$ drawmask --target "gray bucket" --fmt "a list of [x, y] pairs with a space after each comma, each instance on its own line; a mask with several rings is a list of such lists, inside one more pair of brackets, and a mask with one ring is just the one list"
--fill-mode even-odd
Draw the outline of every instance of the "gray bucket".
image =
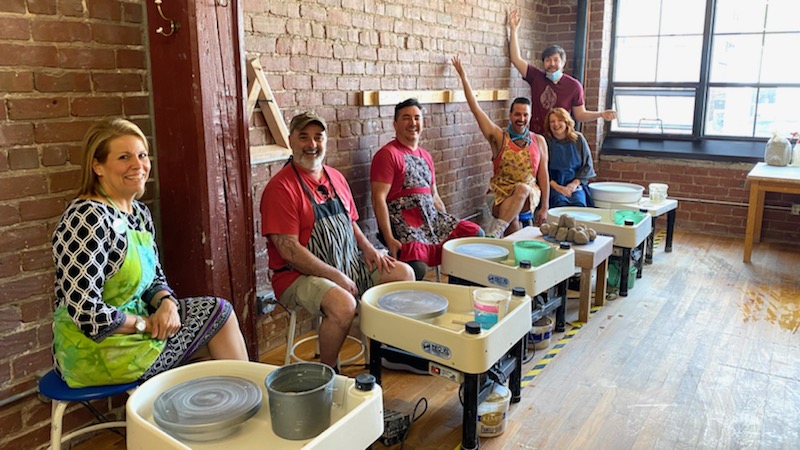
[[331, 367], [324, 364], [311, 362], [301, 362], [280, 367], [268, 375], [266, 380], [272, 429], [277, 436], [291, 440], [300, 440], [312, 438], [318, 435], [330, 426], [333, 391], [335, 372]]

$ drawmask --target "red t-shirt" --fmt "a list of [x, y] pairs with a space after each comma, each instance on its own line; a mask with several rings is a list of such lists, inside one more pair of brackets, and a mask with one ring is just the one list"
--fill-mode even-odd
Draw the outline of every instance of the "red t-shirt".
[[531, 88], [532, 111], [530, 125], [530, 130], [538, 134], [544, 134], [544, 121], [547, 114], [555, 107], [561, 107], [572, 114], [572, 108], [584, 104], [584, 94], [583, 87], [579, 81], [567, 74], [563, 74], [557, 84], [547, 78], [545, 72], [529, 64], [524, 78]]
[[[273, 176], [263, 191], [260, 204], [261, 220], [261, 234], [265, 236], [272, 234], [296, 235], [302, 246], [307, 246], [315, 221], [313, 207], [290, 163]], [[324, 167], [331, 179], [324, 175], [318, 182], [309, 173], [298, 167], [297, 170], [306, 186], [319, 203], [325, 200], [317, 190], [318, 185], [324, 185], [332, 198], [336, 189], [336, 196], [340, 198], [353, 223], [359, 218], [350, 188], [342, 173], [329, 166]], [[274, 272], [271, 279], [277, 299], [301, 274], [293, 269]], [[267, 243], [269, 267], [272, 271], [286, 267], [286, 263], [269, 237]]]
[[423, 158], [429, 167], [431, 175], [430, 186], [434, 186], [436, 184], [433, 160], [429, 152], [418, 146], [416, 150], [412, 150], [395, 139], [388, 143], [376, 153], [371, 164], [370, 177], [371, 182], [389, 183], [391, 186], [387, 196], [388, 201], [395, 200], [400, 192], [404, 189], [404, 185], [406, 174], [404, 155], [408, 154]]

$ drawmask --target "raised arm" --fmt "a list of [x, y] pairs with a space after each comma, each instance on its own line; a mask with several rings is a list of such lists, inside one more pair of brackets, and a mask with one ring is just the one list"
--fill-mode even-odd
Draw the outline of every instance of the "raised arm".
[[521, 57], [518, 42], [518, 38], [517, 34], [520, 22], [519, 10], [513, 8], [509, 13], [508, 19], [510, 31], [510, 41], [509, 56], [512, 63], [524, 78], [526, 76], [527, 72], [528, 63]]
[[502, 144], [503, 130], [491, 121], [491, 120], [480, 107], [475, 96], [460, 60], [460, 56], [454, 56], [451, 61], [459, 76], [463, 86], [466, 99], [472, 113], [478, 123], [480, 129], [485, 138], [489, 141], [494, 159], [499, 152]]

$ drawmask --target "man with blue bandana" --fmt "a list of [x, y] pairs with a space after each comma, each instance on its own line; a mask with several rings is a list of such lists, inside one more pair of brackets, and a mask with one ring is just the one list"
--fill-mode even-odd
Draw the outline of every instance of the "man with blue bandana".
[[530, 101], [526, 98], [516, 98], [511, 104], [508, 126], [504, 129], [495, 124], [479, 106], [463, 68], [459, 56], [454, 56], [452, 62], [462, 82], [466, 99], [483, 135], [490, 144], [494, 173], [490, 181], [490, 190], [493, 195], [492, 214], [496, 221], [487, 230], [487, 236], [502, 237], [518, 230], [521, 226], [518, 219], [520, 212], [536, 210], [537, 205], [541, 206], [536, 212], [534, 222], [539, 225], [546, 220], [549, 198], [548, 151], [544, 137], [527, 129], [530, 118]]

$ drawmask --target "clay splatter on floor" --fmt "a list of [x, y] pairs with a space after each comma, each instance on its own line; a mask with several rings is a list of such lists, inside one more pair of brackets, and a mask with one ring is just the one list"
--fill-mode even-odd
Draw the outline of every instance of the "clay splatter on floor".
[[800, 329], [800, 291], [792, 289], [776, 289], [762, 285], [757, 287], [751, 287], [744, 290], [745, 296], [741, 308], [745, 322], [764, 320], [794, 334]]

